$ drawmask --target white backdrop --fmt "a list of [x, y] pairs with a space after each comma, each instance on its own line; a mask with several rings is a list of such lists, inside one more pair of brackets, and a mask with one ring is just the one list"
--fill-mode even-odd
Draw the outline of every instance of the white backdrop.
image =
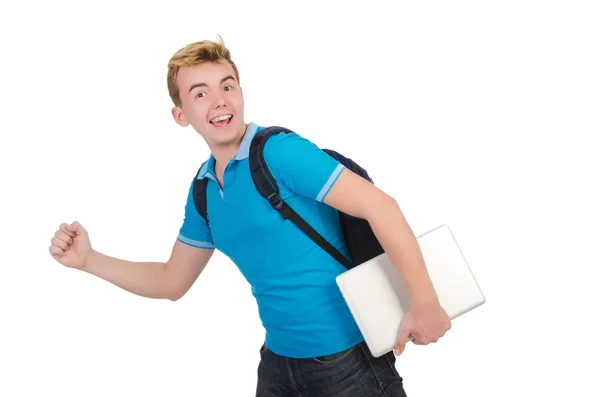
[[452, 330], [437, 344], [424, 347], [410, 344], [397, 363], [409, 396], [597, 396], [600, 392], [594, 377], [598, 352], [598, 202], [599, 146], [594, 139], [600, 130], [600, 35], [598, 6], [592, 1], [492, 1], [363, 2], [357, 5], [327, 3], [162, 1], [160, 6], [139, 2], [3, 2], [0, 8], [0, 147], [2, 176], [0, 298], [0, 396], [253, 396], [263, 333], [249, 286], [227, 258], [218, 253], [186, 296], [177, 302], [144, 299], [88, 274], [65, 268], [51, 258], [47, 248], [59, 223], [79, 220], [89, 231], [93, 247], [109, 255], [135, 261], [166, 261], [179, 230], [189, 182], [209, 150], [192, 128], [183, 129], [172, 121], [166, 83], [166, 62], [175, 51], [192, 41], [223, 37], [239, 67], [246, 101], [246, 121], [292, 128], [322, 147], [332, 147], [365, 165], [379, 186], [397, 198], [416, 235], [445, 222], [450, 225], [486, 296], [488, 303], [454, 322]]

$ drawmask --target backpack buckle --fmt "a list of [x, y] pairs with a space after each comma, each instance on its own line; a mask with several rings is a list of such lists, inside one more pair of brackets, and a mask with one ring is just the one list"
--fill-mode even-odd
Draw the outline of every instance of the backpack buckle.
[[273, 208], [277, 210], [281, 210], [283, 206], [283, 202], [277, 193], [271, 193], [267, 198], [270, 204]]

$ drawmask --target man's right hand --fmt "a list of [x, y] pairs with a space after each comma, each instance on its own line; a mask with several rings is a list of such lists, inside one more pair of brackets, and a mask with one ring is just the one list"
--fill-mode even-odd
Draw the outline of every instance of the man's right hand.
[[71, 268], [84, 269], [88, 259], [92, 250], [91, 245], [87, 231], [77, 222], [73, 222], [71, 225], [64, 223], [60, 225], [54, 236], [51, 240], [51, 245], [49, 248], [50, 253], [53, 258], [63, 265]]
[[87, 231], [77, 221], [71, 224], [62, 223], [51, 240], [50, 253], [55, 260], [67, 267], [81, 270], [99, 277], [112, 283], [123, 289], [138, 295], [151, 298], [176, 300], [182, 297], [190, 288], [207, 264], [215, 249], [197, 248], [182, 242], [177, 239], [174, 244], [171, 256], [167, 262], [133, 262], [109, 256], [92, 249]]

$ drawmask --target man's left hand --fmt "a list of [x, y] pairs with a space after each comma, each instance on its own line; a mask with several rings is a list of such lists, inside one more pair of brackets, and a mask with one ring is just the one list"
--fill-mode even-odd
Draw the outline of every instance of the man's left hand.
[[403, 317], [398, 338], [394, 348], [394, 353], [399, 356], [404, 351], [406, 343], [412, 336], [414, 344], [421, 345], [425, 345], [437, 342], [451, 327], [451, 321], [445, 310], [441, 307], [437, 299], [426, 303], [415, 304]]

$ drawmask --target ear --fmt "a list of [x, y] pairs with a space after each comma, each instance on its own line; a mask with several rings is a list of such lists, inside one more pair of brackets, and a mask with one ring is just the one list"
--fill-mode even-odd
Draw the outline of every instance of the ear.
[[181, 108], [177, 107], [173, 107], [171, 111], [172, 115], [174, 119], [177, 124], [183, 127], [187, 127], [189, 124]]

